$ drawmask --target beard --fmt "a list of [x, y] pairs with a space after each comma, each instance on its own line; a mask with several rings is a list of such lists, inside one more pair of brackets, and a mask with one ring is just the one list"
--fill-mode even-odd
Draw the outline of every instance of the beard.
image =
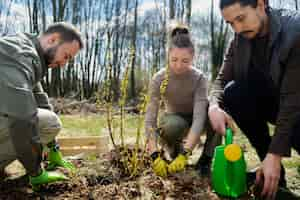
[[51, 64], [53, 64], [55, 56], [57, 51], [58, 45], [55, 46], [48, 49], [44, 52], [44, 56], [47, 67], [48, 66]]
[[267, 25], [267, 20], [266, 20], [262, 17], [258, 16], [259, 18], [260, 24], [259, 25], [258, 34], [257, 32], [256, 37], [260, 37], [264, 36], [264, 31], [266, 27], [268, 24]]
[[[267, 20], [262, 17], [258, 15], [256, 15], [259, 21], [259, 26], [257, 32], [255, 33], [256, 32], [252, 30], [246, 31], [245, 31], [239, 34], [242, 35], [244, 38], [249, 39], [253, 39], [258, 38], [264, 36], [265, 32], [264, 34], [265, 27], [269, 24], [267, 24]], [[250, 33], [254, 34], [256, 34], [251, 37], [250, 38], [249, 34], [252, 34]]]

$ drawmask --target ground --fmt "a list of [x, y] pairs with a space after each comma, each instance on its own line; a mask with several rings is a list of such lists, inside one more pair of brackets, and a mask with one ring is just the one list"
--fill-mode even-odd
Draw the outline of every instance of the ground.
[[[122, 199], [147, 199], [151, 200], [158, 199], [210, 199], [215, 200], [220, 199], [211, 191], [208, 178], [201, 178], [191, 166], [185, 172], [174, 175], [167, 178], [163, 179], [154, 175], [150, 167], [150, 162], [146, 162], [140, 174], [136, 177], [131, 178], [123, 175], [122, 169], [116, 166], [116, 153], [113, 151], [99, 157], [90, 156], [83, 159], [78, 157], [73, 161], [79, 170], [76, 175], [71, 176], [70, 181], [50, 184], [41, 188], [39, 192], [33, 192], [31, 188], [27, 186], [27, 181], [25, 177], [15, 178], [11, 180], [7, 180], [0, 185], [0, 199], [58, 199], [62, 200], [69, 199], [103, 199], [107, 200]], [[250, 195], [245, 195], [244, 199], [250, 199]]]
[[[70, 175], [70, 180], [66, 182], [55, 183], [42, 187], [39, 192], [35, 192], [28, 186], [26, 177], [22, 177], [24, 171], [17, 162], [8, 167], [7, 171], [10, 172], [10, 176], [0, 183], [0, 199], [56, 199], [61, 200], [70, 199], [109, 199], [140, 199], [144, 200], [165, 199], [209, 199], [213, 200], [222, 199], [212, 192], [210, 186], [210, 179], [201, 177], [197, 173], [191, 166], [184, 172], [163, 179], [154, 175], [151, 169], [149, 158], [145, 157], [142, 162], [138, 171], [137, 176], [133, 177], [127, 176], [120, 164], [120, 156], [115, 149], [100, 155], [79, 155], [69, 158], [78, 168], [77, 174]], [[97, 115], [81, 116], [83, 115], [66, 115], [62, 117], [64, 128], [61, 133], [62, 136], [75, 135], [98, 135], [104, 132], [105, 122], [105, 117]], [[287, 170], [288, 187], [295, 193], [300, 195], [300, 177], [296, 170], [300, 163], [300, 157], [293, 152], [292, 158], [286, 159], [283, 162]], [[247, 163], [249, 169], [253, 168], [259, 164], [256, 156], [245, 137], [238, 133], [235, 137], [235, 142], [243, 146]], [[136, 116], [131, 115], [126, 117], [126, 140], [130, 143], [134, 143], [134, 131], [137, 121]], [[195, 152], [189, 163], [193, 164], [201, 152], [201, 148]], [[246, 194], [239, 199], [255, 199], [249, 190], [249, 194]], [[138, 155], [144, 155], [142, 149]], [[129, 149], [133, 149], [130, 145]]]

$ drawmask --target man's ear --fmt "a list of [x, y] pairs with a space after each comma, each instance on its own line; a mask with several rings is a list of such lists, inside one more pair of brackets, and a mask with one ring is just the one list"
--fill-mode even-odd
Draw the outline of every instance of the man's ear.
[[53, 33], [49, 34], [49, 35], [47, 39], [47, 42], [49, 46], [55, 46], [59, 44], [60, 42], [60, 34], [58, 33]]

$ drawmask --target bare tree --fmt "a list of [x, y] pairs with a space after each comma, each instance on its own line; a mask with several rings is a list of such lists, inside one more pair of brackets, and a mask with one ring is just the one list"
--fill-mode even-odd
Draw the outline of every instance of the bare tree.
[[185, 0], [186, 2], [186, 7], [185, 11], [186, 9], [186, 13], [185, 20], [186, 24], [190, 25], [191, 20], [191, 16], [192, 2], [191, 0]]
[[31, 27], [33, 27], [32, 23], [33, 25], [32, 20], [32, 16], [31, 5], [30, 0], [27, 0], [27, 10], [29, 18], [29, 24], [30, 32], [33, 32], [33, 28]]
[[[15, 13], [11, 13], [14, 9], [9, 8], [15, 3], [21, 3], [25, 6], [28, 18], [26, 20], [26, 28], [31, 32], [37, 33], [46, 29], [47, 23], [62, 21], [66, 21], [73, 24], [79, 28], [84, 39], [84, 48], [77, 57], [64, 68], [54, 69], [46, 76], [44, 86], [51, 96], [75, 96], [78, 98], [91, 98], [97, 89], [102, 88], [102, 84], [109, 78], [111, 82], [110, 85], [114, 102], [118, 100], [120, 92], [120, 81], [125, 67], [130, 60], [129, 93], [128, 98], [136, 98], [141, 82], [141, 78], [140, 74], [144, 76], [145, 72], [150, 73], [145, 75], [148, 79], [154, 71], [155, 72], [166, 65], [167, 57], [166, 47], [167, 43], [167, 23], [171, 18], [191, 25], [191, 20], [192, 0], [154, 0], [155, 4], [155, 8], [147, 11], [141, 15], [138, 13], [139, 1], [121, 0], [21, 0], [16, 1], [11, 0], [7, 1], [0, 1], [0, 15], [2, 23], [0, 25], [1, 34], [6, 34], [14, 27], [7, 24], [11, 17], [16, 17]], [[206, 36], [207, 36], [206, 52], [210, 51], [213, 69], [217, 70], [221, 62], [221, 57], [226, 41], [228, 29], [226, 25], [217, 17], [210, 15], [206, 17], [212, 21], [209, 25]], [[194, 26], [193, 31], [199, 26]], [[294, 1], [289, 5], [294, 5]], [[133, 59], [129, 59], [129, 54]]]
[[175, 0], [169, 0], [169, 18], [171, 19], [175, 19]]
[[38, 20], [38, 2], [39, 1], [35, 0], [33, 2], [33, 7], [32, 20], [33, 24], [32, 24], [33, 26], [33, 30], [32, 28], [33, 33], [39, 33]]
[[131, 85], [130, 89], [131, 88], [130, 94], [131, 98], [136, 98], [136, 94], [135, 87], [136, 89], [135, 80], [135, 74], [136, 56], [137, 56], [136, 52], [137, 47], [136, 43], [137, 37], [137, 30], [138, 12], [138, 0], [135, 0], [134, 20], [134, 24], [132, 34], [132, 44], [131, 48], [132, 54], [131, 53], [132, 58], [130, 78], [131, 79], [130, 83]]
[[[219, 18], [220, 22], [218, 23], [217, 19], [215, 19], [214, 6], [214, 1], [211, 1], [210, 25], [211, 41], [211, 63], [212, 67], [211, 69], [212, 77], [213, 81], [216, 77], [220, 67], [223, 61], [223, 57], [226, 45], [226, 43], [228, 40], [228, 25], [224, 24], [224, 20], [221, 18]], [[217, 28], [218, 30], [215, 29]]]
[[[52, 96], [62, 96], [64, 92], [63, 91], [62, 72], [61, 68], [56, 68], [51, 71], [51, 78], [50, 91], [49, 91]], [[65, 10], [68, 0], [51, 0], [52, 4], [52, 8], [53, 20], [55, 22], [63, 21], [65, 14]]]
[[2, 36], [3, 36], [8, 34], [10, 25], [9, 20], [9, 18], [11, 14], [10, 12], [13, 1], [14, 0], [9, 0], [11, 1], [7, 2], [8, 6], [6, 10], [5, 19], [1, 22], [2, 26], [2, 34], [1, 32]]

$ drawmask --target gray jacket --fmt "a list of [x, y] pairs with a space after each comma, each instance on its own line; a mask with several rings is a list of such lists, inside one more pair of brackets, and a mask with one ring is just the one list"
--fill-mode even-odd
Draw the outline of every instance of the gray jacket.
[[[47, 69], [40, 45], [36, 37], [28, 34], [20, 34], [13, 37], [4, 37], [0, 38], [0, 91], [1, 95], [0, 102], [0, 114], [18, 118], [26, 118], [33, 115], [37, 112], [37, 103], [35, 99], [33, 91], [35, 87], [39, 87], [39, 83]], [[35, 89], [39, 94], [41, 89]], [[43, 99], [43, 96], [38, 98]]]
[[[291, 129], [300, 113], [300, 36], [300, 13], [288, 10], [279, 10], [271, 9], [269, 14], [270, 24], [270, 39], [268, 47], [271, 53], [270, 58], [270, 74], [273, 81], [280, 94], [280, 106], [276, 124], [275, 134], [269, 148], [269, 152], [285, 156], [290, 156], [290, 151], [291, 143], [290, 139]], [[223, 104], [223, 99], [222, 98], [225, 85], [232, 80], [240, 81], [246, 79], [251, 56], [251, 45], [250, 41], [236, 34], [225, 56], [224, 62], [214, 83], [210, 98], [210, 104]]]

